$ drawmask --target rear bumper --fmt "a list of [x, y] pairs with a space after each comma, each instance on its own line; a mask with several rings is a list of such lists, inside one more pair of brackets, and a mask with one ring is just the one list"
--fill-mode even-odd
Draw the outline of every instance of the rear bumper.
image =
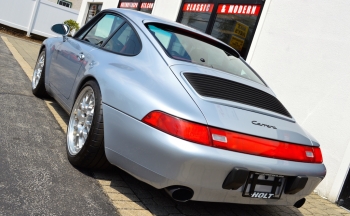
[[[292, 205], [297, 201], [311, 193], [324, 177], [326, 173], [325, 165], [321, 164], [312, 164], [280, 160], [249, 155], [205, 146], [189, 142], [169, 135], [151, 127], [105, 104], [103, 106], [105, 130], [105, 146], [107, 159], [113, 164], [123, 169], [139, 179], [157, 188], [163, 188], [174, 185], [181, 185], [193, 189], [194, 193], [192, 200], [205, 201], [253, 204]], [[295, 194], [291, 195], [282, 193], [281, 199], [261, 199], [246, 197], [242, 197], [243, 186], [235, 190], [227, 190], [222, 188], [223, 182], [227, 176], [234, 167], [243, 167], [253, 172], [257, 172], [287, 176], [307, 176], [308, 180], [306, 186], [302, 190]]]

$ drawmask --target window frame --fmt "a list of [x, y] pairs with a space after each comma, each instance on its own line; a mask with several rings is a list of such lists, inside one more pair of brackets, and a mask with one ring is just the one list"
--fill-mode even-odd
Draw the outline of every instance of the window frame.
[[[100, 48], [103, 50], [120, 55], [127, 56], [137, 56], [140, 52], [141, 54], [142, 48], [142, 42], [138, 33], [135, 29], [129, 22], [125, 21], [124, 22], [116, 31], [114, 31], [110, 36], [101, 46]], [[128, 24], [137, 37], [140, 44], [140, 48], [138, 53], [136, 54], [127, 54], [114, 51], [110, 49], [105, 48], [105, 45], [112, 39], [115, 34], [117, 34], [120, 29], [127, 24]]]
[[[72, 37], [77, 40], [79, 40], [78, 41], [96, 48], [101, 49], [105, 51], [120, 55], [127, 56], [135, 56], [142, 52], [143, 46], [142, 41], [138, 32], [128, 19], [128, 17], [127, 17], [122, 14], [109, 10], [105, 10], [104, 12], [100, 12], [89, 21], [83, 27], [79, 29], [75, 35]], [[128, 24], [132, 29], [136, 35], [140, 43], [140, 48], [141, 46], [139, 53], [132, 55], [115, 52], [109, 49], [105, 48], [104, 47], [108, 41], [112, 38], [125, 23], [129, 23]], [[101, 45], [102, 46], [95, 45], [86, 41], [82, 40], [88, 33], [104, 16], [109, 14], [113, 14], [111, 15], [117, 16], [123, 19], [125, 21], [120, 26], [111, 33]]]
[[[80, 33], [77, 37], [73, 37], [83, 43], [88, 44], [94, 47], [99, 48], [105, 45], [106, 41], [107, 41], [110, 39], [111, 35], [114, 35], [116, 31], [118, 31], [121, 26], [123, 26], [126, 21], [125, 18], [121, 16], [114, 13], [110, 13], [106, 12], [108, 13], [100, 13], [100, 14], [97, 20], [92, 23], [87, 29], [83, 29], [86, 30]], [[112, 15], [118, 17], [119, 17], [124, 20], [122, 24], [112, 32], [110, 34], [101, 45], [92, 44], [92, 43], [83, 40], [83, 39], [92, 29], [94, 27], [98, 24], [98, 22], [102, 20], [106, 15]], [[88, 25], [87, 23], [86, 25]]]

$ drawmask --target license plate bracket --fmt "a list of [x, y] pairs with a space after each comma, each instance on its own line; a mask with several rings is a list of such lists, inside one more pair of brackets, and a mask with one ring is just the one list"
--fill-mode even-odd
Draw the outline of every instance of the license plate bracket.
[[286, 180], [285, 176], [278, 175], [274, 174], [261, 173], [257, 172], [250, 172], [247, 180], [244, 187], [242, 195], [244, 197], [256, 198], [267, 199], [280, 199]]

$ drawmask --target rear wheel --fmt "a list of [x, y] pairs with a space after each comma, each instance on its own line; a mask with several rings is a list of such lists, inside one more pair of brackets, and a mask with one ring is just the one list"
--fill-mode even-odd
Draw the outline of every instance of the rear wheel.
[[45, 60], [46, 54], [44, 49], [40, 54], [37, 60], [36, 66], [35, 66], [32, 79], [32, 91], [34, 95], [40, 98], [45, 97], [49, 96], [48, 95], [45, 88]]
[[102, 109], [102, 102], [101, 93], [98, 84], [94, 81], [88, 81], [81, 89], [76, 99], [71, 112], [67, 132], [67, 153], [68, 159], [72, 165], [83, 168], [103, 168], [108, 167], [109, 164], [106, 158], [104, 148], [103, 114]]

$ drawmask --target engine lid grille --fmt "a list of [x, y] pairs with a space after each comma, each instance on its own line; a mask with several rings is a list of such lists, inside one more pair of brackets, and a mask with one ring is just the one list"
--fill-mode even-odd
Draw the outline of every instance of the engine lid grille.
[[202, 95], [202, 96], [220, 99], [236, 102], [256, 107], [278, 113], [287, 117], [291, 117], [291, 115], [277, 98], [265, 92], [255, 88], [233, 81], [213, 76], [201, 74], [193, 73], [184, 73], [184, 75], [189, 82], [198, 94]]

